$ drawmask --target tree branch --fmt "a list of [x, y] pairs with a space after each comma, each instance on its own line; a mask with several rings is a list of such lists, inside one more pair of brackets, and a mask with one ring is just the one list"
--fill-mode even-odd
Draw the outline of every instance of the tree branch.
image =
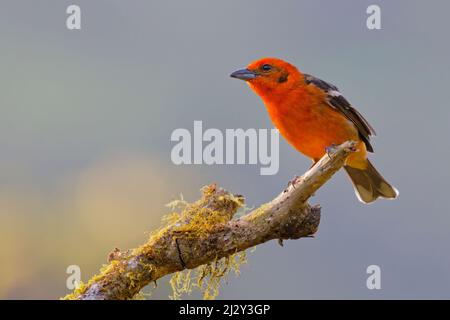
[[131, 299], [146, 285], [166, 275], [186, 269], [192, 269], [199, 266], [236, 253], [273, 239], [279, 239], [280, 243], [285, 239], [295, 239], [311, 236], [317, 231], [320, 220], [320, 206], [310, 206], [306, 201], [343, 166], [347, 157], [355, 150], [355, 143], [349, 141], [337, 147], [323, 158], [301, 177], [294, 178], [285, 190], [274, 199], [240, 218], [233, 219], [234, 214], [245, 203], [242, 196], [232, 194], [213, 185], [203, 187], [201, 199], [185, 207], [184, 214], [179, 216], [167, 226], [150, 236], [148, 242], [136, 249], [121, 253], [117, 248], [109, 255], [109, 264], [102, 268], [101, 272], [64, 299], [92, 299]]

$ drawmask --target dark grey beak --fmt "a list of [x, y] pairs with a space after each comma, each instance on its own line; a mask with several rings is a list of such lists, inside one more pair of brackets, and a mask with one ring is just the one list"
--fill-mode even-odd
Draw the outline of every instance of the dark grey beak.
[[230, 77], [240, 79], [246, 81], [253, 79], [258, 75], [254, 72], [248, 69], [242, 69], [234, 72], [230, 75]]

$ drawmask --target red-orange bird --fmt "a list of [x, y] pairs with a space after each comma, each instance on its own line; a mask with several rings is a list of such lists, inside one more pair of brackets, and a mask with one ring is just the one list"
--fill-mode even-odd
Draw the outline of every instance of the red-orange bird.
[[231, 77], [245, 80], [254, 91], [261, 97], [274, 124], [287, 141], [299, 151], [316, 162], [326, 153], [327, 148], [351, 140], [358, 142], [357, 152], [349, 156], [344, 167], [354, 186], [356, 194], [359, 200], [365, 203], [370, 203], [379, 198], [395, 199], [398, 195], [398, 191], [385, 180], [373, 166], [367, 158], [367, 152], [374, 152], [370, 142], [370, 136], [375, 134], [374, 130], [364, 117], [348, 102], [335, 86], [308, 74], [303, 74], [292, 64], [276, 58], [263, 58], [248, 65], [246, 69], [239, 70], [231, 74]]

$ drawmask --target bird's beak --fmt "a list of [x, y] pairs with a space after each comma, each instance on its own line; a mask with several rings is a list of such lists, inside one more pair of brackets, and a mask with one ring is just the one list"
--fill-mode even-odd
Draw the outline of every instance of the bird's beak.
[[234, 72], [230, 75], [230, 77], [240, 79], [246, 81], [253, 79], [258, 75], [254, 72], [248, 69], [242, 69]]

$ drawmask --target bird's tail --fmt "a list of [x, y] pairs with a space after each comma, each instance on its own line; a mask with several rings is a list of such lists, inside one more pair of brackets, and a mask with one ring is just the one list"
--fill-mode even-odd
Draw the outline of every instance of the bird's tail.
[[350, 178], [354, 186], [355, 192], [359, 200], [364, 203], [370, 203], [374, 201], [379, 197], [389, 199], [395, 199], [399, 194], [398, 190], [387, 182], [376, 169], [375, 169], [368, 159], [368, 164], [367, 168], [363, 170], [347, 166], [344, 167]]

